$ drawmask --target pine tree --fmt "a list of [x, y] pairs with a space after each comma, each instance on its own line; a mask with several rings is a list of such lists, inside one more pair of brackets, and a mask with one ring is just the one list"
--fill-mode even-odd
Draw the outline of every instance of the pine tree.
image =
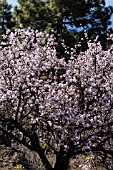
[[[58, 34], [62, 35], [63, 32], [70, 32], [70, 27], [73, 31], [75, 30], [75, 26], [79, 27], [81, 22], [81, 17], [83, 21], [84, 20], [84, 16], [89, 12], [87, 7], [85, 6], [87, 5], [85, 1], [83, 0], [69, 0], [71, 1], [63, 0], [50, 0], [46, 1], [40, 0], [18, 0], [19, 4], [19, 7], [16, 7], [14, 11], [14, 19], [16, 20], [17, 24], [17, 25], [22, 24], [24, 28], [25, 27], [31, 26], [36, 29], [47, 30], [53, 30]], [[84, 23], [85, 25], [85, 20]]]
[[14, 24], [11, 20], [12, 16], [12, 14], [11, 10], [12, 6], [8, 4], [6, 0], [0, 0], [0, 40], [2, 36], [2, 34], [4, 34], [5, 33], [7, 28], [11, 29], [12, 28]]
[[79, 39], [83, 35], [84, 29], [88, 31], [89, 38], [94, 37], [99, 34], [103, 42], [103, 38], [107, 31], [108, 27], [110, 18], [113, 12], [113, 10], [110, 6], [108, 7], [105, 6], [105, 0], [100, 0], [102, 1], [96, 0], [44, 0], [18, 0], [19, 4], [19, 7], [16, 7], [13, 14], [13, 17], [16, 22], [18, 27], [21, 24], [26, 28], [30, 26], [35, 29], [37, 29], [43, 31], [45, 30], [50, 32], [53, 31], [56, 37], [58, 42], [59, 42], [61, 38], [65, 39], [67, 45], [72, 46], [74, 45], [78, 38]]
[[106, 38], [108, 30], [108, 28], [111, 24], [111, 23], [110, 19], [113, 12], [113, 8], [111, 6], [107, 7], [106, 8], [105, 0], [101, 0], [100, 4], [96, 1], [95, 0], [92, 6], [92, 2], [93, 1], [89, 0], [89, 5], [91, 6], [90, 11], [91, 11], [90, 16], [91, 19], [90, 20], [89, 25], [87, 29], [88, 29], [89, 37], [90, 39], [96, 37], [98, 35], [100, 35], [100, 40], [103, 47], [107, 46], [106, 45]]
[[47, 26], [47, 21], [46, 21], [48, 17], [47, 15], [48, 13], [48, 8], [46, 7], [46, 3], [44, 1], [40, 0], [18, 0], [19, 6], [19, 7], [16, 6], [13, 13], [13, 20], [16, 21], [16, 25], [17, 27], [21, 25], [21, 23], [23, 27], [26, 28], [30, 26], [35, 29], [37, 29], [41, 31], [44, 31]]

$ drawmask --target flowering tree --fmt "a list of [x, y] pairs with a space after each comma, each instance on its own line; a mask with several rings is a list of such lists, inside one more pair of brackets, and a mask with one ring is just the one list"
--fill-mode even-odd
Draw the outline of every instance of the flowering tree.
[[[0, 126], [0, 128], [4, 133], [33, 151], [38, 152], [43, 164], [47, 170], [66, 170], [68, 167], [70, 158], [77, 156], [86, 152], [96, 152], [111, 156], [113, 155], [113, 149], [108, 146], [113, 143], [113, 66], [112, 47], [106, 51], [103, 51], [99, 42], [88, 42], [88, 50], [77, 55], [76, 54], [76, 49], [69, 49], [71, 57], [67, 64], [64, 59], [58, 59], [56, 53], [54, 37], [37, 31], [18, 29], [13, 33], [8, 31], [4, 37], [7, 41], [6, 43], [2, 43], [0, 49], [0, 102], [1, 122], [7, 124], [8, 127]], [[47, 146], [56, 157], [56, 161], [54, 167], [49, 162], [45, 151]], [[66, 54], [68, 54], [68, 48], [63, 44]]]

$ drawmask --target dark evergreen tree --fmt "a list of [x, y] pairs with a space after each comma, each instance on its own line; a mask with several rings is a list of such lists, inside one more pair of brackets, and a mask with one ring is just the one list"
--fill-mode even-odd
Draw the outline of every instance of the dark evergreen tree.
[[76, 27], [82, 27], [80, 26], [81, 22], [81, 18], [83, 22], [84, 20], [84, 25], [86, 25], [85, 16], [88, 15], [88, 8], [86, 8], [86, 4], [85, 0], [69, 0], [71, 1], [63, 0], [50, 0], [46, 1], [40, 0], [31, 0], [33, 1], [27, 0], [18, 0], [19, 4], [19, 7], [16, 7], [14, 11], [14, 19], [17, 23], [17, 25], [18, 25], [22, 24], [24, 28], [25, 27], [31, 26], [35, 29], [51, 31], [52, 29], [58, 36], [59, 34], [61, 38], [64, 33], [72, 35], [76, 30]]
[[113, 8], [110, 6], [106, 7], [105, 0], [101, 0], [100, 3], [98, 1], [90, 0], [88, 2], [88, 3], [90, 7], [89, 23], [88, 28], [87, 26], [88, 34], [90, 39], [96, 37], [98, 34], [99, 36], [99, 38], [103, 47], [105, 48], [106, 46], [106, 40], [107, 36], [108, 28], [111, 24], [111, 23], [110, 19], [112, 14], [113, 14]]
[[12, 17], [12, 11], [11, 13], [12, 6], [8, 4], [6, 0], [0, 0], [0, 40], [2, 36], [2, 34], [4, 34], [5, 33], [7, 28], [11, 29], [14, 25], [15, 24], [11, 21]]
[[[105, 41], [105, 35], [110, 24], [110, 18], [113, 12], [113, 10], [111, 6], [107, 7], [105, 5], [105, 0], [100, 0], [102, 1], [96, 0], [45, 0], [18, 0], [19, 6], [15, 8], [13, 15], [14, 22], [15, 20], [17, 24], [18, 27], [21, 23], [22, 24], [24, 28], [30, 26], [35, 29], [37, 29], [43, 31], [45, 30], [49, 32], [53, 31], [60, 45], [60, 39], [65, 39], [67, 45], [72, 46], [83, 37], [84, 31], [85, 29], [86, 31], [87, 29], [89, 38], [93, 38], [97, 35], [100, 35], [101, 42], [106, 42]], [[88, 48], [87, 47], [85, 41], [84, 42], [84, 49]], [[106, 45], [103, 43], [104, 47]]]

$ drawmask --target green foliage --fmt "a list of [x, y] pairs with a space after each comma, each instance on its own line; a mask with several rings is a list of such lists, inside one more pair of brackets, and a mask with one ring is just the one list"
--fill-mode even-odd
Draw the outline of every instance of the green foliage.
[[6, 0], [0, 0], [0, 40], [3, 33], [5, 33], [5, 32], [7, 28], [11, 29], [14, 25], [14, 22], [11, 21], [12, 17], [12, 13], [11, 10], [12, 6], [8, 4]]
[[46, 6], [46, 3], [44, 1], [40, 0], [33, 0], [32, 2], [28, 0], [24, 1], [22, 0], [17, 1], [19, 2], [19, 7], [15, 7], [15, 9], [13, 15], [13, 20], [16, 21], [17, 25], [17, 28], [21, 23], [25, 29], [26, 28], [30, 26], [33, 28], [40, 30], [44, 30], [47, 25], [46, 20], [48, 16], [46, 16], [48, 12], [48, 10]]
[[[97, 35], [100, 35], [100, 38], [101, 42], [105, 42], [106, 35], [105, 37], [105, 35], [108, 29], [108, 25], [110, 25], [110, 18], [113, 12], [113, 11], [112, 7], [106, 7], [105, 4], [105, 0], [100, 1], [90, 0], [58, 0], [31, 0], [33, 1], [27, 0], [19, 0], [19, 7], [15, 7], [15, 9], [13, 15], [13, 19], [16, 23], [18, 27], [21, 23], [24, 28], [31, 27], [34, 29], [38, 29], [40, 31], [45, 31], [45, 30], [50, 33], [51, 32], [55, 34], [57, 42], [60, 44], [61, 39], [65, 40], [66, 45], [73, 47], [76, 42], [80, 40], [83, 35], [84, 30], [87, 30], [89, 38], [93, 38]], [[88, 48], [85, 45], [84, 48]]]

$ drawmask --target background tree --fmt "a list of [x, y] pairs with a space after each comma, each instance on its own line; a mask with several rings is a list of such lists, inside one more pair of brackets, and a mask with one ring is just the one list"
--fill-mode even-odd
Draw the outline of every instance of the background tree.
[[100, 1], [96, 0], [88, 0], [87, 2], [84, 0], [69, 0], [71, 1], [63, 0], [49, 0], [45, 1], [41, 0], [35, 0], [29, 1], [31, 0], [22, 1], [24, 0], [19, 0], [19, 7], [15, 8], [13, 16], [17, 23], [17, 25], [22, 24], [24, 28], [30, 26], [35, 29], [41, 30], [45, 30], [50, 32], [52, 29], [56, 36], [58, 41], [63, 38], [68, 46], [74, 46], [76, 41], [81, 39], [77, 37], [83, 37], [83, 31], [86, 30], [89, 32], [89, 38], [94, 37], [97, 35], [103, 35], [103, 38], [104, 37], [107, 31], [110, 21], [109, 21], [113, 11], [111, 6], [107, 7], [105, 5], [105, 0]]
[[11, 21], [12, 17], [12, 13], [11, 10], [12, 6], [8, 4], [6, 0], [0, 0], [0, 40], [2, 38], [2, 34], [4, 34], [5, 33], [7, 28], [11, 29], [14, 25], [15, 24]]
[[113, 14], [113, 7], [109, 6], [110, 7], [106, 7], [105, 0], [101, 0], [101, 1], [99, 4], [98, 1], [96, 1], [93, 3], [89, 0], [89, 5], [91, 6], [90, 9], [90, 21], [87, 29], [88, 31], [88, 35], [90, 39], [93, 38], [94, 38], [98, 35], [100, 39], [101, 43], [104, 49], [106, 46], [108, 29], [111, 24], [111, 23], [110, 19], [112, 14]]
[[[43, 164], [47, 170], [67, 170], [68, 168], [70, 159], [79, 155], [92, 152], [93, 154], [97, 153], [103, 156], [104, 160], [107, 157], [113, 159], [113, 93], [113, 59], [112, 55], [113, 45], [109, 49], [105, 51], [102, 48], [99, 42], [88, 42], [88, 50], [77, 55], [76, 52], [76, 48], [69, 49], [63, 44], [65, 48], [65, 53], [69, 53], [71, 51], [71, 57], [67, 64], [64, 59], [58, 59], [56, 54], [57, 54], [55, 46], [56, 46], [53, 35], [48, 36], [48, 34], [28, 29], [24, 30], [18, 29], [14, 32], [7, 32], [6, 38], [8, 41], [5, 47], [0, 47], [0, 106], [0, 129], [3, 133], [39, 154]], [[47, 147], [56, 158], [55, 164], [52, 166], [46, 154], [46, 149]], [[7, 125], [7, 128], [1, 125], [2, 123]], [[113, 34], [110, 38], [113, 40]]]
[[49, 17], [45, 15], [49, 14], [47, 13], [47, 9], [48, 10], [46, 6], [46, 3], [44, 1], [40, 0], [32, 0], [34, 1], [27, 0], [27, 1], [25, 0], [21, 1], [23, 0], [18, 0], [19, 6], [18, 8], [16, 5], [13, 15], [13, 17], [16, 22], [18, 28], [19, 27], [21, 23], [25, 29], [26, 28], [30, 26], [35, 29], [37, 29], [41, 31], [41, 30], [45, 30], [46, 25], [47, 27], [47, 21], [45, 20]]

